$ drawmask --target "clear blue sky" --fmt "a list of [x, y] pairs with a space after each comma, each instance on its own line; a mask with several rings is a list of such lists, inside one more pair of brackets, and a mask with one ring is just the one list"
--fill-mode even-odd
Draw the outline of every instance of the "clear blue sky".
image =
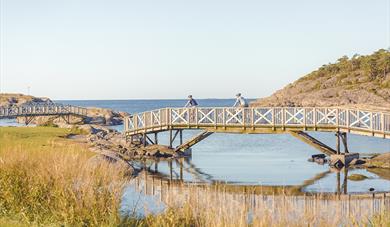
[[390, 47], [390, 0], [332, 0], [260, 1], [198, 0], [194, 1], [146, 0], [139, 1], [99, 0], [1, 0], [1, 79], [1, 92], [19, 92], [26, 93], [28, 85], [32, 95], [48, 96], [54, 99], [129, 99], [152, 98], [184, 98], [190, 93], [199, 98], [215, 97], [220, 98], [233, 97], [238, 91], [251, 98], [266, 96], [280, 88], [326, 63], [333, 62], [343, 55], [368, 54], [378, 49]]

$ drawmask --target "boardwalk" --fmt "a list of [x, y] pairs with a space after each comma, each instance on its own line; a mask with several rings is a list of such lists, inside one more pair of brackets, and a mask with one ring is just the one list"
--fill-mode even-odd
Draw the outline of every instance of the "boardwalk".
[[[147, 136], [149, 134], [165, 131], [180, 130], [199, 129], [209, 132], [252, 134], [263, 134], [292, 133], [296, 136], [300, 136], [304, 140], [314, 140], [314, 145], [323, 146], [320, 142], [309, 137], [304, 131], [319, 131], [328, 132], [347, 133], [384, 138], [390, 138], [390, 113], [386, 112], [355, 109], [339, 108], [275, 107], [244, 108], [203, 107], [199, 108], [167, 108], [149, 111], [135, 114], [125, 119], [125, 129], [124, 133], [128, 137], [139, 135]], [[295, 132], [303, 132], [298, 134]]]
[[0, 118], [7, 118], [26, 117], [26, 124], [28, 124], [32, 121], [34, 117], [41, 116], [72, 116], [70, 115], [79, 116], [87, 116], [87, 109], [85, 108], [69, 105], [65, 105], [53, 103], [45, 104], [36, 104], [28, 105], [14, 106], [0, 107]]

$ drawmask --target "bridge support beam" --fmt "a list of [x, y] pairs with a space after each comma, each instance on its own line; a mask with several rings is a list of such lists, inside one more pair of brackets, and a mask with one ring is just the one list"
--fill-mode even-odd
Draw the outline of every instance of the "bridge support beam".
[[177, 152], [184, 152], [189, 149], [196, 144], [210, 136], [214, 132], [204, 131], [185, 142], [180, 144], [175, 150]]
[[25, 124], [26, 126], [30, 124], [35, 118], [35, 116], [25, 116]]
[[290, 134], [295, 137], [313, 147], [325, 154], [328, 155], [333, 155], [338, 153], [337, 151], [318, 140], [317, 139], [302, 131], [290, 131]]
[[61, 115], [61, 118], [68, 124], [72, 123], [71, 122], [70, 118], [70, 114], [66, 115]]

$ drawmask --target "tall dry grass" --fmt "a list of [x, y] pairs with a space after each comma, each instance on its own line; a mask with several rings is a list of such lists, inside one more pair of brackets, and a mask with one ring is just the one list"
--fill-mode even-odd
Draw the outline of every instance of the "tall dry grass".
[[223, 226], [336, 226], [390, 226], [390, 200], [388, 193], [386, 198], [383, 193], [377, 194], [375, 200], [368, 196], [341, 196], [325, 194], [316, 196], [264, 195], [254, 194], [249, 191], [240, 193], [228, 191], [221, 185], [203, 186], [201, 187], [187, 184], [169, 185], [160, 182], [148, 180], [141, 182], [138, 187], [134, 182], [135, 187], [142, 193], [153, 194], [169, 207], [166, 213], [158, 215], [148, 215], [145, 219], [137, 221], [139, 226], [210, 226], [216, 227]]
[[97, 226], [112, 226], [121, 223], [118, 211], [123, 188], [126, 183], [126, 167], [119, 165], [115, 165], [93, 158], [94, 154], [88, 151], [86, 145], [74, 143], [60, 137], [70, 132], [64, 129], [48, 128], [0, 128], [0, 218], [12, 219], [20, 223], [39, 225]]
[[126, 168], [120, 165], [114, 165], [91, 158], [95, 155], [88, 151], [86, 145], [70, 142], [62, 137], [70, 131], [54, 128], [0, 128], [0, 225], [24, 226], [36, 225], [95, 226], [211, 226], [215, 227], [226, 226], [390, 226], [389, 199], [378, 198], [374, 200], [368, 198], [350, 199], [346, 197], [340, 200], [336, 197], [329, 198], [298, 196], [271, 196], [252, 194], [250, 192], [238, 193], [219, 186], [200, 187], [192, 185], [167, 185], [157, 181], [147, 187], [140, 185], [139, 190], [146, 193], [153, 192], [168, 208], [164, 213], [157, 215], [148, 215], [144, 218], [138, 219], [131, 218], [123, 219], [119, 216], [119, 208], [124, 186], [127, 185]]

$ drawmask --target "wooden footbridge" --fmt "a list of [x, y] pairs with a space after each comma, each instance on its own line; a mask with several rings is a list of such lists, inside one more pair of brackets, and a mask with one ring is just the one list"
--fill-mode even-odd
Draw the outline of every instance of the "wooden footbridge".
[[37, 104], [29, 104], [18, 106], [6, 106], [0, 107], [0, 119], [7, 118], [25, 117], [25, 122], [27, 126], [35, 117], [42, 116], [56, 116], [61, 117], [67, 122], [69, 122], [69, 116], [79, 116], [83, 117], [87, 116], [87, 109], [82, 107], [52, 103]]
[[[347, 138], [347, 133], [369, 136], [384, 138], [390, 138], [390, 113], [386, 112], [357, 109], [339, 108], [275, 107], [231, 108], [215, 107], [203, 107], [199, 108], [167, 108], [138, 113], [124, 119], [125, 128], [124, 133], [127, 139], [139, 138], [143, 143], [158, 144], [158, 132], [169, 131], [169, 144], [172, 148], [174, 142], [179, 134], [180, 144], [175, 151], [184, 151], [207, 137], [213, 133], [269, 134], [284, 133], [289, 133], [319, 150], [327, 155], [340, 154], [341, 141], [344, 146], [344, 153], [348, 153]], [[336, 150], [330, 147], [306, 133], [306, 131], [334, 132], [336, 136]], [[204, 130], [198, 135], [186, 142], [183, 142], [182, 134], [183, 130], [196, 130]]]

